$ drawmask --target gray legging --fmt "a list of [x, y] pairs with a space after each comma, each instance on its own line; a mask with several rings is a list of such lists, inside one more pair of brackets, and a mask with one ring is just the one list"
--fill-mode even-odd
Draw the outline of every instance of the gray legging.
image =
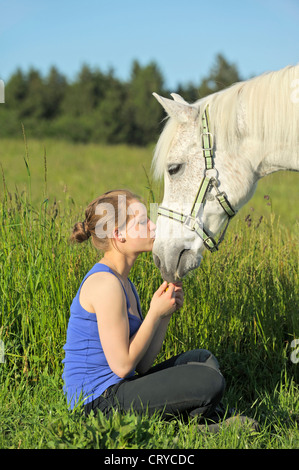
[[204, 349], [196, 349], [173, 357], [153, 367], [145, 375], [136, 375], [111, 386], [99, 397], [85, 405], [85, 413], [89, 414], [91, 410], [101, 410], [107, 417], [114, 409], [125, 412], [132, 410], [138, 413], [147, 413], [151, 415], [156, 411], [162, 412], [163, 417], [171, 415], [183, 415], [208, 417], [213, 411], [222, 398], [225, 387], [225, 381], [220, 371], [217, 359], [208, 351]]

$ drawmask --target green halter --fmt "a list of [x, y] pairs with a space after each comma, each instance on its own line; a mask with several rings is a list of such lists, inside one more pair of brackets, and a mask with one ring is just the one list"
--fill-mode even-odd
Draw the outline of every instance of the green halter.
[[[202, 126], [203, 130], [201, 135], [203, 155], [205, 159], [205, 173], [200, 185], [191, 210], [190, 214], [186, 215], [160, 206], [158, 209], [158, 215], [165, 216], [181, 223], [190, 230], [195, 232], [203, 241], [206, 248], [212, 252], [217, 251], [220, 244], [223, 241], [226, 230], [232, 217], [237, 213], [230, 204], [225, 193], [219, 191], [218, 187], [219, 183], [216, 176], [208, 176], [207, 172], [212, 169], [216, 170], [214, 167], [213, 136], [210, 131], [210, 127], [208, 107], [207, 105], [202, 117]], [[212, 186], [216, 192], [216, 198], [228, 217], [226, 225], [217, 243], [208, 233], [204, 228], [197, 216], [199, 209], [205, 202], [207, 198], [207, 194]]]

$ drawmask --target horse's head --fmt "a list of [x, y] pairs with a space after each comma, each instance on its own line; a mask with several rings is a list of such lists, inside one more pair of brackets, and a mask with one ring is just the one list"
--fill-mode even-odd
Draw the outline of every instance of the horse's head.
[[285, 68], [280, 71], [268, 73], [244, 82], [239, 82], [224, 90], [204, 98], [191, 105], [184, 101], [180, 96], [173, 94], [173, 100], [163, 98], [154, 93], [154, 96], [167, 112], [169, 119], [159, 139], [153, 161], [155, 176], [164, 176], [164, 197], [158, 213], [156, 236], [153, 248], [154, 260], [165, 280], [174, 281], [185, 276], [189, 271], [199, 266], [205, 248], [215, 252], [222, 237], [216, 242], [214, 238], [232, 215], [252, 197], [259, 179], [276, 171], [283, 170], [299, 171], [298, 123], [299, 113], [294, 93], [290, 94], [290, 87], [295, 87], [299, 69], [295, 66]]
[[[234, 213], [242, 198], [240, 191], [241, 186], [247, 187], [246, 177], [242, 182], [242, 175], [241, 164], [236, 170], [235, 163], [231, 163], [226, 153], [213, 138], [210, 127], [205, 128], [206, 123], [203, 119], [203, 112], [206, 106], [205, 99], [192, 105], [188, 104], [178, 95], [172, 94], [174, 100], [166, 99], [154, 93], [155, 97], [164, 108], [170, 117], [161, 135], [157, 145], [153, 163], [156, 176], [164, 175], [164, 197], [158, 212], [156, 237], [153, 248], [153, 255], [156, 266], [160, 269], [162, 277], [169, 282], [183, 278], [187, 273], [200, 265], [204, 249], [214, 251], [218, 249], [218, 243], [214, 238]], [[208, 158], [212, 150], [212, 158]], [[247, 198], [249, 192], [245, 190]]]

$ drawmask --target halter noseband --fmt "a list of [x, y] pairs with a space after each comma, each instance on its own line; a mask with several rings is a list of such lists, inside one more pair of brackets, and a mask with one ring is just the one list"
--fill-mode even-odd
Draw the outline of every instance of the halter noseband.
[[[233, 209], [228, 200], [226, 194], [218, 190], [219, 182], [216, 176], [208, 176], [207, 172], [214, 169], [217, 172], [214, 166], [213, 136], [210, 131], [210, 128], [208, 104], [202, 116], [202, 125], [203, 131], [201, 135], [203, 155], [205, 159], [205, 171], [203, 179], [202, 179], [196, 196], [190, 214], [188, 215], [159, 206], [157, 214], [162, 215], [181, 223], [190, 230], [195, 232], [203, 241], [206, 248], [211, 252], [217, 251], [220, 244], [223, 240], [231, 218], [238, 212]], [[204, 228], [197, 216], [199, 209], [206, 201], [208, 192], [212, 188], [214, 188], [216, 192], [216, 198], [228, 217], [226, 225], [217, 242], [208, 233]]]

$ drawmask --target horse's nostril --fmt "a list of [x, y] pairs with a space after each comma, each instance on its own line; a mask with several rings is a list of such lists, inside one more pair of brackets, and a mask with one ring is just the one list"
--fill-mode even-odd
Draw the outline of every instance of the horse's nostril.
[[179, 269], [180, 263], [182, 259], [182, 258], [185, 254], [186, 253], [191, 250], [187, 249], [189, 248], [182, 250], [179, 255], [177, 267], [177, 269]]
[[160, 259], [157, 255], [153, 255], [153, 259], [155, 264], [157, 268], [160, 268], [161, 263]]
[[178, 260], [178, 262], [177, 266], [179, 266], [181, 258], [184, 253], [185, 252], [190, 250], [188, 249], [183, 249], [180, 253]]

